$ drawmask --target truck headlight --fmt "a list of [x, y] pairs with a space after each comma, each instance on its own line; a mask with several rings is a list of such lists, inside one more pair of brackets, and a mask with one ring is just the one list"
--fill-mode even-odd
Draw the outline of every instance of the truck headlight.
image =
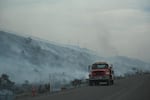
[[111, 73], [108, 71], [106, 71], [105, 74], [108, 75]]

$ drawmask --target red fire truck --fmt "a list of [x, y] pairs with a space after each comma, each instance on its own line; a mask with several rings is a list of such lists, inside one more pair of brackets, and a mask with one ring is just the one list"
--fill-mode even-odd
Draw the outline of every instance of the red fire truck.
[[114, 73], [113, 68], [112, 70], [113, 65], [110, 65], [106, 62], [97, 62], [95, 63], [90, 66], [89, 67], [89, 73], [90, 71], [89, 76], [89, 84], [90, 86], [94, 85], [98, 85], [101, 83], [99, 82], [104, 82], [108, 84], [106, 85], [110, 85], [114, 84]]

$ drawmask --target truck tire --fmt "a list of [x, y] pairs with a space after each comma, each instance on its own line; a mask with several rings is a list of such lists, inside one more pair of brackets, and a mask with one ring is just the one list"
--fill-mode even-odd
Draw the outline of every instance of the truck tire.
[[108, 86], [112, 83], [111, 82], [110, 80], [107, 80], [107, 84]]
[[93, 81], [90, 81], [89, 79], [89, 86], [93, 86]]
[[97, 81], [95, 81], [95, 85], [98, 86], [99, 84], [99, 82]]
[[114, 80], [111, 80], [111, 85], [115, 84], [114, 83]]

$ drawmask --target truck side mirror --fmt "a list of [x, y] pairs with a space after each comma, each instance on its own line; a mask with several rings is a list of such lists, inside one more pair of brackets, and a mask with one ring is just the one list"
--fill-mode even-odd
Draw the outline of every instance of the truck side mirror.
[[114, 71], [112, 69], [112, 74], [114, 74]]
[[114, 66], [111, 64], [110, 67], [111, 68]]

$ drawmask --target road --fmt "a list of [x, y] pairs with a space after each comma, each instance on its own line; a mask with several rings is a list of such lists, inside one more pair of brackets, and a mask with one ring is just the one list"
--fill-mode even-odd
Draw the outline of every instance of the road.
[[133, 76], [128, 78], [117, 80], [116, 80], [114, 85], [110, 86], [91, 86], [85, 87], [69, 90], [68, 90], [61, 92], [53, 94], [41, 96], [29, 98], [23, 99], [20, 100], [150, 100], [150, 75], [145, 75], [139, 76], [139, 75], [137, 76]]

